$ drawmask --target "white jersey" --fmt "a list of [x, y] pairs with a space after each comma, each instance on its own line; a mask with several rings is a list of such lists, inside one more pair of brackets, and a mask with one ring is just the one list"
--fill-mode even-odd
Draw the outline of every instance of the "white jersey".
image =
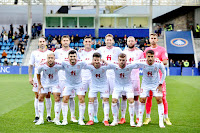
[[66, 84], [69, 86], [72, 86], [82, 83], [81, 72], [82, 68], [83, 70], [87, 64], [84, 62], [78, 60], [76, 64], [75, 65], [71, 65], [69, 61], [70, 60], [66, 60], [62, 62], [63, 68], [64, 66], [66, 80]]
[[107, 80], [106, 71], [112, 67], [109, 65], [103, 65], [99, 68], [97, 69], [92, 65], [88, 65], [87, 64], [86, 69], [90, 69], [88, 70], [91, 71], [92, 78], [91, 83], [92, 86], [100, 86], [105, 85], [107, 84]]
[[130, 76], [132, 69], [134, 69], [138, 68], [137, 65], [128, 63], [126, 64], [125, 68], [122, 69], [122, 67], [121, 69], [117, 63], [113, 64], [111, 64], [111, 69], [113, 69], [115, 73], [115, 85], [122, 87], [129, 86], [132, 84]]
[[43, 86], [49, 86], [54, 85], [59, 83], [58, 71], [64, 68], [63, 67], [60, 62], [55, 61], [55, 65], [51, 67], [48, 66], [46, 61], [42, 63], [38, 66], [38, 69], [37, 74], [41, 74], [43, 71], [43, 76], [41, 78], [41, 82]]
[[[56, 59], [60, 60], [58, 61], [61, 62], [68, 59], [68, 54], [71, 49], [72, 51], [71, 47], [69, 50], [65, 50], [61, 48], [62, 49], [58, 49], [54, 52], [55, 56], [55, 60]], [[59, 80], [65, 80], [66, 79], [65, 76], [65, 71], [64, 70], [60, 70], [58, 73], [59, 77]]]
[[[88, 64], [92, 62], [93, 55], [95, 51], [95, 50], [92, 49], [91, 51], [87, 51], [83, 50], [82, 51], [78, 53], [81, 60], [87, 63]], [[82, 69], [81, 75], [84, 80], [86, 79], [87, 80], [91, 79], [91, 72], [87, 69]]]
[[[147, 64], [147, 60], [145, 59], [140, 59], [140, 60], [134, 63], [135, 64], [136, 64], [138, 68], [142, 68], [143, 69], [143, 73], [142, 84], [141, 86], [145, 86], [149, 88], [157, 88], [159, 84], [163, 84], [164, 81], [166, 76], [166, 71], [164, 66], [162, 62], [157, 60], [155, 60], [154, 64], [150, 65]], [[159, 69], [160, 69], [163, 75], [160, 81]]]
[[36, 72], [37, 74], [37, 69], [40, 63], [47, 59], [47, 54], [52, 51], [47, 50], [45, 51], [40, 51], [39, 49], [34, 51], [31, 53], [30, 61], [29, 59], [29, 65], [31, 65], [35, 66], [34, 73], [34, 77], [35, 83], [37, 81], [37, 77]]
[[[128, 48], [124, 50], [123, 53], [125, 53], [127, 57], [127, 61], [128, 63], [132, 63], [134, 61], [138, 61], [136, 60], [143, 59], [144, 58], [143, 51], [138, 49], [139, 50], [133, 49], [135, 50], [129, 50]], [[140, 80], [139, 75], [139, 69], [133, 69], [131, 73], [131, 80]]]
[[[102, 59], [106, 60], [108, 63], [111, 62], [109, 63], [113, 62], [117, 62], [118, 60], [118, 56], [122, 51], [119, 47], [115, 47], [113, 46], [109, 49], [106, 47], [101, 47], [96, 51], [98, 52], [102, 55]], [[109, 70], [108, 72], [107, 70], [107, 76], [109, 77], [113, 77], [114, 75], [114, 71], [113, 70]]]

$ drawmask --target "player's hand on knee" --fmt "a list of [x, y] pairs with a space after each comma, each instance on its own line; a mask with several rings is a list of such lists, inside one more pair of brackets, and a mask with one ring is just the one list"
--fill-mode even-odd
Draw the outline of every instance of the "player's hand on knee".
[[31, 79], [33, 78], [29, 79], [29, 82], [32, 86], [33, 84], [33, 79]]
[[42, 85], [39, 85], [38, 88], [38, 93], [41, 93], [41, 89], [45, 90], [44, 89]]
[[162, 92], [162, 84], [159, 84], [158, 88], [157, 86], [157, 92], [163, 93]]

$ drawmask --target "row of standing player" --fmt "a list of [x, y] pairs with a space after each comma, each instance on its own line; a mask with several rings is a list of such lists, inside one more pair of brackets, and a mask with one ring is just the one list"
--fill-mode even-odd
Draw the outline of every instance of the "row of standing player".
[[[39, 50], [32, 53], [29, 70], [29, 79], [30, 83], [34, 85], [33, 91], [34, 89], [36, 96], [35, 100], [35, 104], [36, 120], [38, 120], [39, 116], [37, 112], [38, 108], [37, 102], [38, 94], [36, 88], [37, 90], [37, 83], [38, 82], [34, 83], [33, 82], [31, 74], [32, 69], [31, 69], [33, 65], [37, 66], [42, 59], [45, 58], [46, 53], [45, 50], [45, 42], [40, 39], [39, 42]], [[114, 43], [113, 36], [109, 34], [105, 37], [106, 47], [103, 47], [97, 50], [98, 52], [102, 54], [102, 58], [108, 61], [116, 61], [118, 60], [118, 56], [121, 51], [119, 48], [111, 46]], [[128, 48], [124, 51], [127, 55], [128, 62], [130, 62], [143, 58], [143, 54], [142, 51], [134, 47], [135, 41], [134, 37], [129, 37], [127, 43], [128, 41]], [[156, 35], [152, 34], [151, 36], [150, 34], [150, 41], [152, 45], [150, 49], [154, 48], [153, 49], [155, 52], [155, 56], [159, 58], [165, 65], [167, 62], [167, 58], [166, 54], [165, 49], [157, 45], [156, 43], [158, 40]], [[136, 89], [135, 98], [134, 96], [135, 104], [135, 109], [137, 120], [136, 122], [138, 122], [139, 118], [138, 112], [139, 108], [139, 100], [138, 102], [139, 94], [139, 83], [139, 70], [133, 70], [131, 76], [132, 81], [134, 82], [132, 86]], [[69, 46], [70, 41], [68, 37], [64, 37], [61, 42], [62, 44], [62, 49], [55, 51], [56, 58], [62, 60], [63, 60], [67, 59], [68, 54], [67, 54], [70, 49]], [[91, 60], [92, 55], [94, 52], [91, 48], [91, 42], [92, 42], [91, 38], [85, 38], [84, 41], [85, 48], [79, 54], [81, 58], [82, 59], [90, 62]], [[126, 101], [126, 99], [123, 95], [121, 106], [122, 110], [122, 117], [119, 123], [121, 124], [125, 123]], [[86, 89], [89, 87], [90, 77], [87, 70], [85, 70], [85, 75], [83, 71], [82, 73], [83, 85]], [[109, 87], [112, 90], [114, 83], [114, 73], [112, 70], [108, 70], [107, 75], [108, 79]], [[75, 116], [74, 115], [75, 107], [71, 106], [76, 104], [71, 104], [75, 101], [71, 98], [70, 102], [71, 117], [74, 122], [76, 122]], [[166, 111], [168, 109], [165, 109], [165, 121], [169, 126], [171, 124], [167, 116], [167, 112]], [[64, 74], [59, 74], [60, 84], [63, 83], [65, 77]], [[97, 114], [98, 105], [93, 104], [95, 105], [94, 109], [96, 113], [93, 114]], [[149, 121], [150, 123], [150, 118], [145, 119], [144, 124], [148, 124]], [[164, 99], [163, 102], [164, 102], [164, 106], [165, 108], [167, 103], [166, 103]], [[49, 108], [47, 104], [50, 102], [46, 102], [46, 103], [47, 109], [50, 109]], [[48, 115], [47, 120], [49, 117], [49, 111], [47, 110], [47, 114]], [[61, 99], [57, 98], [56, 102], [59, 102], [60, 100]], [[37, 81], [36, 75], [33, 81]], [[149, 110], [150, 106], [147, 106], [146, 109]], [[163, 93], [163, 98], [167, 98], [165, 97]], [[56, 105], [60, 107], [60, 104]], [[46, 99], [47, 100], [48, 98], [48, 94]], [[147, 113], [148, 113], [150, 114], [151, 113], [147, 111]], [[149, 100], [147, 100], [147, 104]], [[99, 102], [95, 102], [93, 103], [97, 103]], [[147, 115], [147, 118], [149, 115], [147, 114]], [[96, 100], [93, 101], [97, 101], [97, 98]], [[162, 91], [165, 92], [167, 91]], [[80, 104], [81, 106], [81, 101]]]

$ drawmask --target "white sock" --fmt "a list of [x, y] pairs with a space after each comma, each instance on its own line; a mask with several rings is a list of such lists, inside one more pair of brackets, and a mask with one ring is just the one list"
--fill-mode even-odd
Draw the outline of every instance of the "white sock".
[[60, 102], [55, 102], [54, 109], [55, 115], [55, 119], [58, 120], [59, 120], [60, 110], [60, 106], [61, 102], [59, 101]]
[[60, 97], [60, 102], [59, 100], [60, 104], [60, 108], [59, 115], [59, 117], [62, 109], [62, 99], [64, 98]]
[[38, 102], [38, 110], [40, 119], [43, 119], [44, 111], [44, 102]]
[[164, 109], [163, 103], [159, 103], [161, 104], [158, 104], [158, 111], [159, 117], [159, 121], [163, 121]]
[[113, 117], [113, 121], [117, 122], [118, 110], [118, 108], [117, 103], [112, 103], [112, 109]]
[[164, 117], [165, 119], [168, 118], [168, 114], [164, 114]]
[[136, 118], [139, 118], [139, 100], [135, 101], [135, 110]]
[[95, 98], [94, 101], [94, 116], [97, 116], [98, 110], [98, 98]]
[[108, 121], [109, 117], [109, 102], [104, 102], [104, 121]]
[[79, 119], [82, 120], [83, 120], [85, 111], [85, 103], [79, 103]]
[[94, 103], [93, 102], [89, 102], [88, 107], [89, 120], [93, 120], [94, 112]]
[[38, 106], [38, 99], [36, 97], [34, 102], [35, 112], [35, 117], [39, 117]]
[[143, 116], [145, 107], [145, 103], [140, 103], [139, 110], [139, 121], [142, 122], [143, 122]]
[[51, 98], [46, 98], [46, 107], [47, 113], [47, 117], [50, 116], [51, 116], [51, 107], [52, 105]]
[[66, 103], [62, 102], [62, 108], [63, 120], [67, 120], [68, 108], [68, 103]]
[[117, 121], [119, 118], [119, 112], [120, 104], [120, 100], [118, 98], [117, 105], [118, 108], [117, 113]]
[[74, 98], [70, 98], [69, 100], [69, 104], [71, 113], [71, 117], [75, 117], [75, 102]]
[[126, 111], [127, 107], [127, 100], [123, 100], [122, 98], [121, 103], [121, 118], [125, 118]]
[[129, 110], [130, 118], [130, 122], [134, 121], [134, 103], [130, 104], [132, 103], [129, 103]]
[[150, 114], [146, 114], [146, 118], [150, 118]]

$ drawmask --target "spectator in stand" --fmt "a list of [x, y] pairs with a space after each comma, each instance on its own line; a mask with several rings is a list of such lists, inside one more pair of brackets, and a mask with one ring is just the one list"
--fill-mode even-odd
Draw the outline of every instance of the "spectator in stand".
[[125, 35], [124, 34], [123, 43], [124, 44], [126, 45], [127, 43], [127, 36]]
[[60, 45], [57, 41], [57, 45], [56, 43], [55, 47], [57, 49], [61, 48], [60, 47]]
[[185, 68], [186, 67], [189, 67], [189, 63], [188, 60], [185, 60], [183, 64]]
[[1, 37], [2, 35], [2, 38], [5, 31], [6, 31], [4, 27], [2, 27]]
[[58, 43], [56, 39], [57, 38], [53, 38], [52, 42], [51, 40], [51, 45], [55, 45], [54, 46]]
[[56, 50], [54, 46], [52, 46], [51, 51], [54, 52]]
[[72, 35], [71, 38], [71, 42], [74, 42], [74, 35]]
[[6, 31], [4, 31], [3, 38], [3, 42], [9, 43], [8, 42], [8, 33], [7, 35]]
[[21, 49], [21, 54], [24, 54], [25, 52], [25, 47], [23, 45]]
[[115, 43], [118, 43], [119, 39], [117, 35], [115, 35], [114, 39]]
[[10, 28], [11, 33], [13, 36], [13, 25], [11, 23]]
[[49, 42], [47, 46], [48, 49], [51, 50], [51, 43]]
[[195, 68], [195, 61], [192, 61], [192, 67]]
[[14, 59], [13, 66], [17, 66], [17, 63]]
[[21, 45], [18, 45], [18, 48], [16, 54], [20, 54], [21, 56]]
[[170, 64], [169, 62], [170, 66], [170, 67], [174, 67], [174, 64], [172, 59], [170, 59]]
[[137, 28], [135, 23], [133, 26], [133, 28]]
[[80, 38], [78, 34], [76, 34], [76, 36], [74, 38], [74, 42], [77, 43], [79, 42]]
[[28, 40], [29, 37], [27, 33], [24, 38], [24, 39]]
[[5, 50], [3, 50], [2, 57], [2, 59], [7, 57], [7, 52], [6, 54]]
[[140, 48], [144, 47], [144, 43], [145, 43], [144, 39], [142, 39], [140, 40], [140, 44], [139, 48], [142, 49]]
[[36, 28], [33, 24], [32, 29], [32, 38], [35, 39], [36, 37]]
[[59, 45], [60, 43], [61, 45], [61, 38], [58, 37], [57, 41]]
[[52, 35], [49, 35], [47, 39], [48, 41], [48, 43], [52, 41], [53, 39]]
[[13, 33], [12, 35], [11, 29], [8, 34], [8, 39], [12, 39]]
[[7, 58], [5, 58], [4, 61], [3, 66], [8, 66], [9, 62], [8, 63]]
[[41, 24], [38, 24], [37, 29], [37, 34], [39, 37], [42, 29], [42, 28]]
[[177, 67], [181, 67], [180, 61], [178, 61], [180, 60], [176, 61], [175, 66]]

